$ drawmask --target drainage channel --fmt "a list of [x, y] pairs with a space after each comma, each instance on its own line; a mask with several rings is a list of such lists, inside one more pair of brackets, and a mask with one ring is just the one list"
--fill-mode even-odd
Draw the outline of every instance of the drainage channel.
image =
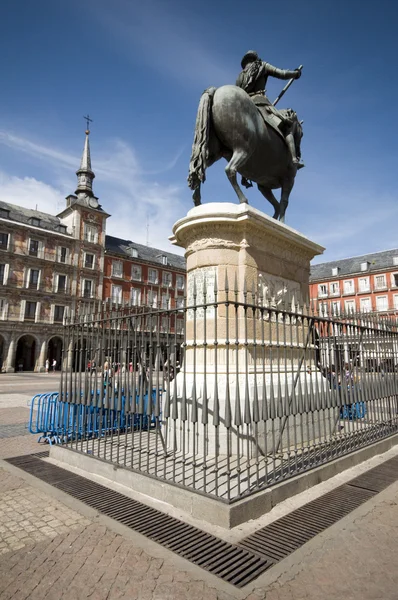
[[289, 555], [317, 535], [354, 510], [398, 479], [398, 456], [389, 460], [301, 507], [241, 540], [238, 544], [231, 544], [195, 527], [67, 470], [41, 460], [49, 455], [47, 451], [4, 460], [70, 495], [106, 515], [149, 538], [238, 588], [245, 586], [275, 564]]
[[79, 500], [111, 518], [138, 532], [224, 580], [239, 588], [244, 587], [273, 565], [274, 561], [242, 547], [227, 542], [199, 529], [99, 484], [67, 470], [44, 461], [34, 455], [8, 458], [6, 461]]
[[398, 457], [394, 457], [378, 466], [301, 507], [241, 540], [238, 545], [276, 562], [280, 561], [299, 548], [311, 539], [332, 525], [394, 482], [398, 479]]

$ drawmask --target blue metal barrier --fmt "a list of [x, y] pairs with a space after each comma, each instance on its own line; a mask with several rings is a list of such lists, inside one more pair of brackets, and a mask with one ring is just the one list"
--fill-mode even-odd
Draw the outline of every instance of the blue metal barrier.
[[[109, 408], [92, 405], [95, 392], [91, 392], [91, 400], [90, 405], [65, 402], [60, 401], [58, 391], [41, 394], [37, 394], [31, 399], [30, 406], [29, 431], [33, 434], [39, 434], [38, 442], [43, 441], [52, 445], [66, 442], [72, 439], [90, 438], [105, 435], [114, 431], [133, 427], [138, 428], [146, 428], [155, 426], [155, 415], [147, 416], [148, 392], [144, 397], [144, 407], [143, 414], [125, 412], [125, 396], [121, 395], [121, 407], [119, 411], [115, 406], [118, 402], [117, 397], [114, 398], [114, 406], [112, 406], [112, 399], [108, 398]], [[156, 389], [152, 389], [152, 403], [156, 402]], [[98, 390], [97, 394], [98, 404], [102, 401]], [[139, 395], [136, 395], [136, 405], [139, 405]], [[161, 401], [162, 390], [158, 390], [159, 397]]]

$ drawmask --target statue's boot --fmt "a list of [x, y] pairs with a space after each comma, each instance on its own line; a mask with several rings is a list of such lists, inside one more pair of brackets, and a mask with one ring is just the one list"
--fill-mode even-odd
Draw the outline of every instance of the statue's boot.
[[295, 140], [294, 139], [293, 133], [289, 133], [286, 137], [286, 141], [288, 145], [292, 157], [293, 163], [297, 168], [297, 171], [305, 166], [298, 158], [297, 159]]

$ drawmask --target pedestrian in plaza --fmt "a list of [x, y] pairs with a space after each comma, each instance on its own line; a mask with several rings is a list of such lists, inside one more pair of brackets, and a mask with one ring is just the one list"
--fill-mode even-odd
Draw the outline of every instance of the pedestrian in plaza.
[[50, 363], [48, 358], [47, 357], [45, 364], [45, 369], [47, 374], [49, 373], [49, 369]]
[[54, 357], [52, 364], [53, 372], [55, 372], [56, 371], [57, 363], [56, 359]]

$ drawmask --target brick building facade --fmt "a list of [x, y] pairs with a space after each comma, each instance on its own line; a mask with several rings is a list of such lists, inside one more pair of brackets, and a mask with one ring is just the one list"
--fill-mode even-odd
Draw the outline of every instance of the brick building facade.
[[63, 326], [65, 319], [85, 303], [97, 300], [109, 300], [137, 305], [165, 306], [167, 297], [168, 306], [175, 308], [183, 296], [185, 283], [185, 260], [179, 256], [106, 235], [106, 221], [110, 215], [103, 210], [93, 192], [94, 173], [91, 167], [89, 131], [86, 132], [83, 154], [77, 174], [78, 185], [75, 193], [67, 196], [65, 209], [55, 216], [0, 201], [0, 371], [7, 372], [22, 370], [44, 371], [47, 359], [51, 365], [55, 358], [58, 367], [61, 361]]
[[315, 265], [311, 267], [310, 284], [310, 295], [311, 301], [318, 305], [322, 313], [330, 315], [337, 315], [343, 312], [374, 312], [386, 315], [398, 315], [398, 249], [389, 250]]

